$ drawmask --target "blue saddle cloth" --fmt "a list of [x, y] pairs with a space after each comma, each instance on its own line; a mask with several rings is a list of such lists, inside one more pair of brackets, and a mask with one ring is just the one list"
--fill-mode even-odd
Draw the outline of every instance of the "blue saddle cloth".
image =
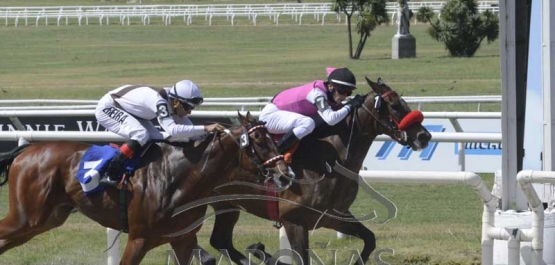
[[[118, 153], [118, 149], [109, 145], [100, 146], [96, 145], [92, 145], [84, 154], [79, 164], [79, 168], [77, 172], [77, 177], [85, 194], [88, 195], [105, 189], [104, 186], [99, 185], [99, 181], [110, 161]], [[138, 157], [129, 160], [125, 165], [125, 169], [128, 171], [132, 171], [139, 165], [140, 159]]]

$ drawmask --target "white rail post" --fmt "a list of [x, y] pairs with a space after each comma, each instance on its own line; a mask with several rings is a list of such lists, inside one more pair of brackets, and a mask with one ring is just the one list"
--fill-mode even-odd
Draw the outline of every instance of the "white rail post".
[[119, 249], [120, 240], [118, 236], [119, 231], [109, 228], [107, 228], [107, 246], [112, 246], [111, 248], [107, 250], [107, 265], [115, 265], [119, 264], [120, 260], [120, 256]]
[[[282, 251], [284, 251], [291, 250], [291, 246], [288, 239], [284, 226], [279, 229], [280, 249]], [[292, 264], [292, 257], [291, 259], [292, 254], [291, 252], [290, 254], [291, 256], [282, 256], [280, 259], [280, 261], [288, 264]]]

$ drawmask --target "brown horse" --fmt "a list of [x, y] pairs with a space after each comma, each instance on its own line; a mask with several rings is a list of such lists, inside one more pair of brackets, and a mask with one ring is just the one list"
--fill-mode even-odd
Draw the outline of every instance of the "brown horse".
[[[292, 168], [297, 178], [290, 188], [278, 193], [279, 201], [279, 214], [276, 221], [283, 223], [288, 238], [295, 253], [299, 264], [309, 264], [309, 230], [323, 227], [335, 230], [345, 234], [357, 237], [364, 241], [364, 246], [357, 264], [365, 263], [376, 246], [374, 234], [348, 211], [357, 196], [359, 185], [356, 178], [349, 178], [335, 170], [330, 170], [330, 166], [339, 166], [358, 173], [373, 141], [379, 134], [386, 134], [399, 143], [414, 150], [421, 150], [427, 147], [432, 135], [421, 125], [423, 117], [419, 111], [412, 111], [400, 96], [380, 79], [375, 82], [365, 78], [373, 91], [365, 96], [364, 105], [336, 126], [321, 126], [309, 136], [303, 139], [293, 157]], [[258, 195], [256, 200], [238, 200], [213, 203], [215, 212], [221, 212], [216, 218], [210, 241], [214, 248], [227, 250], [230, 257], [236, 264], [250, 264], [246, 257], [234, 248], [232, 241], [233, 230], [238, 220], [241, 209], [259, 217], [272, 220], [271, 213], [267, 206], [267, 201], [262, 198], [268, 194], [262, 189], [244, 186], [239, 189], [232, 187], [223, 187], [216, 190], [221, 195], [242, 193], [252, 195]], [[266, 260], [268, 264], [276, 264], [276, 260]], [[271, 257], [267, 253], [266, 258]]]
[[[275, 145], [264, 126], [260, 124], [248, 113], [246, 117], [239, 114], [241, 125], [206, 139], [199, 150], [193, 146], [183, 147], [165, 143], [153, 144], [143, 158], [147, 164], [137, 170], [129, 181], [127, 197], [129, 237], [120, 264], [139, 264], [149, 250], [169, 242], [180, 264], [189, 264], [192, 250], [197, 244], [196, 233], [201, 227], [194, 224], [204, 216], [206, 207], [197, 207], [177, 217], [170, 217], [176, 207], [210, 195], [215, 187], [221, 184], [236, 180], [257, 182], [262, 175], [267, 178], [273, 178], [289, 170], [279, 154]], [[10, 208], [7, 216], [0, 221], [0, 254], [12, 248], [25, 243], [35, 236], [63, 224], [72, 210], [76, 209], [91, 219], [106, 227], [121, 230], [124, 226], [118, 217], [120, 209], [117, 189], [110, 189], [87, 196], [83, 191], [75, 175], [81, 158], [90, 145], [84, 143], [61, 141], [39, 142], [17, 148], [10, 152], [0, 154], [0, 166], [3, 172], [8, 171], [9, 185], [9, 202]], [[163, 236], [188, 229], [184, 235], [177, 237], [167, 237]]]

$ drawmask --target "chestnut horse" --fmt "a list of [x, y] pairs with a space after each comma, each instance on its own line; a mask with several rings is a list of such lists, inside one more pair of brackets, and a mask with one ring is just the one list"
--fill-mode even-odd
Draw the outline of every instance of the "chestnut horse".
[[[205, 215], [206, 207], [197, 207], [172, 219], [173, 210], [179, 206], [210, 195], [216, 186], [235, 180], [258, 182], [262, 175], [267, 178], [278, 177], [289, 171], [265, 127], [247, 113], [246, 117], [238, 113], [241, 125], [208, 137], [196, 148], [191, 144], [186, 148], [167, 143], [153, 144], [143, 158], [144, 166], [136, 170], [127, 187], [128, 223], [128, 242], [119, 264], [139, 264], [149, 250], [166, 243], [170, 244], [180, 264], [189, 264], [192, 250], [197, 244], [196, 232], [200, 229], [198, 222]], [[118, 190], [114, 188], [85, 196], [76, 175], [81, 158], [90, 145], [85, 143], [61, 141], [35, 143], [19, 147], [10, 152], [0, 154], [1, 173], [8, 171], [9, 187], [9, 211], [7, 216], [0, 221], [0, 254], [12, 248], [25, 243], [37, 235], [62, 225], [74, 208], [105, 227], [121, 230], [125, 227], [119, 219]], [[187, 229], [187, 233], [178, 237], [163, 236]]]
[[[351, 214], [349, 210], [357, 195], [359, 184], [356, 178], [350, 178], [329, 168], [333, 166], [340, 166], [358, 174], [371, 145], [376, 137], [381, 134], [386, 134], [402, 145], [415, 150], [421, 150], [427, 147], [432, 135], [421, 124], [423, 119], [422, 112], [412, 111], [401, 97], [380, 79], [375, 82], [365, 78], [373, 91], [365, 96], [364, 104], [342, 122], [334, 126], [320, 126], [310, 136], [304, 137], [294, 155], [291, 166], [298, 179], [289, 188], [278, 193], [279, 201], [277, 221], [283, 224], [292, 248], [297, 255], [293, 255], [299, 264], [309, 264], [309, 230], [324, 227], [362, 239], [364, 246], [357, 264], [366, 263], [376, 246], [374, 234]], [[233, 247], [232, 234], [242, 209], [259, 217], [272, 220], [271, 213], [267, 206], [267, 201], [262, 198], [268, 194], [262, 189], [244, 186], [239, 189], [232, 187], [222, 187], [214, 191], [222, 195], [240, 193], [254, 195], [259, 195], [257, 200], [241, 200], [217, 202], [212, 204], [216, 212], [222, 212], [216, 217], [210, 241], [213, 247], [220, 250], [225, 249], [233, 261], [238, 264], [249, 264], [249, 260]], [[276, 264], [276, 260], [269, 259], [267, 264]]]

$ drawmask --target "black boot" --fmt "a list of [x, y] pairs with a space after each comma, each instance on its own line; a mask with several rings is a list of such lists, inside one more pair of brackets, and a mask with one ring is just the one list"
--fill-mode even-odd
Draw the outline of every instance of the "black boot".
[[125, 163], [135, 154], [139, 153], [141, 148], [140, 144], [134, 140], [130, 140], [121, 146], [114, 158], [110, 162], [103, 176], [99, 181], [100, 185], [116, 187], [120, 181], [120, 175]]
[[[293, 154], [297, 148], [299, 141], [298, 137], [291, 131], [286, 133], [277, 144], [278, 150], [284, 157], [284, 161], [288, 164], [292, 163], [292, 158]], [[285, 179], [281, 177], [274, 177], [274, 182], [278, 190], [282, 190], [287, 188], [291, 184], [291, 180]]]
[[120, 179], [119, 175], [123, 168], [123, 164], [127, 161], [127, 157], [119, 151], [118, 152], [115, 156], [110, 162], [103, 176], [99, 181], [100, 185], [116, 187], [119, 183]]
[[289, 131], [291, 132], [286, 133], [277, 144], [278, 150], [281, 154], [283, 154], [292, 148], [299, 140], [295, 134], [294, 135], [293, 131]]

